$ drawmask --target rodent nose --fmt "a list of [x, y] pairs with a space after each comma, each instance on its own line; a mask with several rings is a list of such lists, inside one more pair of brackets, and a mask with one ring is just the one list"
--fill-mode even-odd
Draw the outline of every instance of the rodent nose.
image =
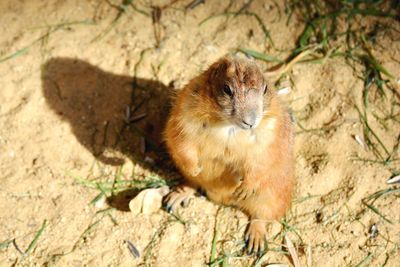
[[251, 112], [245, 116], [244, 117], [243, 119], [242, 117], [242, 122], [246, 125], [247, 125], [251, 128], [255, 125], [257, 116], [256, 116], [255, 112]]

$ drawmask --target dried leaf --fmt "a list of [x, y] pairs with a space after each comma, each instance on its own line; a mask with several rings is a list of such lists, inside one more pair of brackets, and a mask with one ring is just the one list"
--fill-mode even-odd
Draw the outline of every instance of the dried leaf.
[[296, 250], [292, 242], [287, 234], [285, 236], [285, 241], [289, 252], [292, 258], [294, 266], [296, 267], [300, 267], [301, 266], [300, 263]]
[[398, 175], [393, 177], [392, 177], [386, 181], [387, 184], [391, 184], [400, 183], [400, 175]]
[[162, 200], [165, 195], [169, 193], [169, 189], [168, 185], [163, 187], [146, 189], [142, 191], [133, 199], [129, 203], [129, 208], [131, 212], [135, 215], [141, 213], [145, 214], [149, 214], [154, 212], [160, 209], [162, 205]]
[[354, 135], [354, 138], [359, 145], [365, 150], [367, 150], [367, 146], [362, 136], [358, 135]]
[[279, 89], [277, 92], [278, 95], [286, 95], [290, 93], [291, 89], [290, 87], [286, 87]]
[[155, 24], [159, 23], [161, 18], [162, 12], [162, 11], [160, 7], [152, 7], [152, 14], [151, 12], [152, 16], [153, 24]]
[[127, 244], [129, 250], [131, 254], [134, 258], [139, 258], [140, 256], [140, 254], [138, 250], [129, 240], [125, 240], [125, 241]]
[[312, 261], [313, 263], [312, 258], [312, 250], [311, 245], [308, 245], [307, 248], [307, 266], [312, 266]]
[[101, 209], [105, 207], [106, 203], [107, 200], [105, 195], [102, 192], [94, 201], [94, 206], [99, 209]]

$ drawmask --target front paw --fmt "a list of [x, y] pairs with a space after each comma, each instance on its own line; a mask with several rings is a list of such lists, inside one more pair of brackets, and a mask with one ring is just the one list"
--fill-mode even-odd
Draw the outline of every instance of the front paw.
[[252, 196], [256, 193], [256, 188], [253, 184], [253, 186], [243, 181], [239, 184], [239, 185], [235, 190], [233, 194], [234, 197], [238, 200], [243, 200], [247, 199]]
[[245, 235], [245, 239], [247, 246], [247, 250], [248, 254], [255, 253], [258, 255], [264, 253], [267, 243], [267, 236], [266, 225], [263, 221], [251, 220]]
[[166, 208], [166, 210], [170, 213], [174, 211], [179, 206], [186, 207], [188, 204], [190, 199], [194, 194], [195, 190], [189, 186], [181, 185], [179, 186], [178, 186], [165, 197], [164, 201]]

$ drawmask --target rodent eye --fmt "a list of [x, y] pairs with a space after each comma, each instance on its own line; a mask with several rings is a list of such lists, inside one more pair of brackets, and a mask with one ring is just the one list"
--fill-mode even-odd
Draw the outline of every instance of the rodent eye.
[[265, 95], [267, 91], [268, 87], [266, 84], [264, 90], [263, 94]]
[[223, 88], [224, 93], [228, 95], [228, 96], [232, 96], [233, 94], [233, 93], [230, 87], [228, 86], [230, 85], [225, 84]]

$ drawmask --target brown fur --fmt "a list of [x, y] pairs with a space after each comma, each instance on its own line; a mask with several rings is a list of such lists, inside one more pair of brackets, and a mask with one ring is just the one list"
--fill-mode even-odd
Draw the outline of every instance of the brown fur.
[[[273, 90], [267, 89], [265, 93], [266, 83], [258, 67], [252, 61], [231, 57], [225, 57], [213, 64], [207, 71], [195, 78], [179, 92], [167, 123], [165, 134], [166, 145], [172, 158], [190, 186], [194, 188], [203, 187], [210, 199], [218, 203], [236, 206], [248, 214], [252, 219], [266, 221], [278, 219], [283, 216], [290, 205], [293, 187], [294, 168], [293, 155], [293, 135], [292, 124], [288, 113], [282, 106]], [[251, 226], [248, 231], [252, 244], [250, 249], [258, 250], [263, 248], [262, 240], [266, 237], [260, 225]], [[172, 193], [166, 200], [171, 206], [183, 201], [182, 187], [179, 192]], [[251, 113], [259, 120], [251, 129], [242, 128], [248, 126], [242, 122], [248, 119]], [[228, 95], [223, 89], [227, 83], [232, 90], [233, 96]]]

